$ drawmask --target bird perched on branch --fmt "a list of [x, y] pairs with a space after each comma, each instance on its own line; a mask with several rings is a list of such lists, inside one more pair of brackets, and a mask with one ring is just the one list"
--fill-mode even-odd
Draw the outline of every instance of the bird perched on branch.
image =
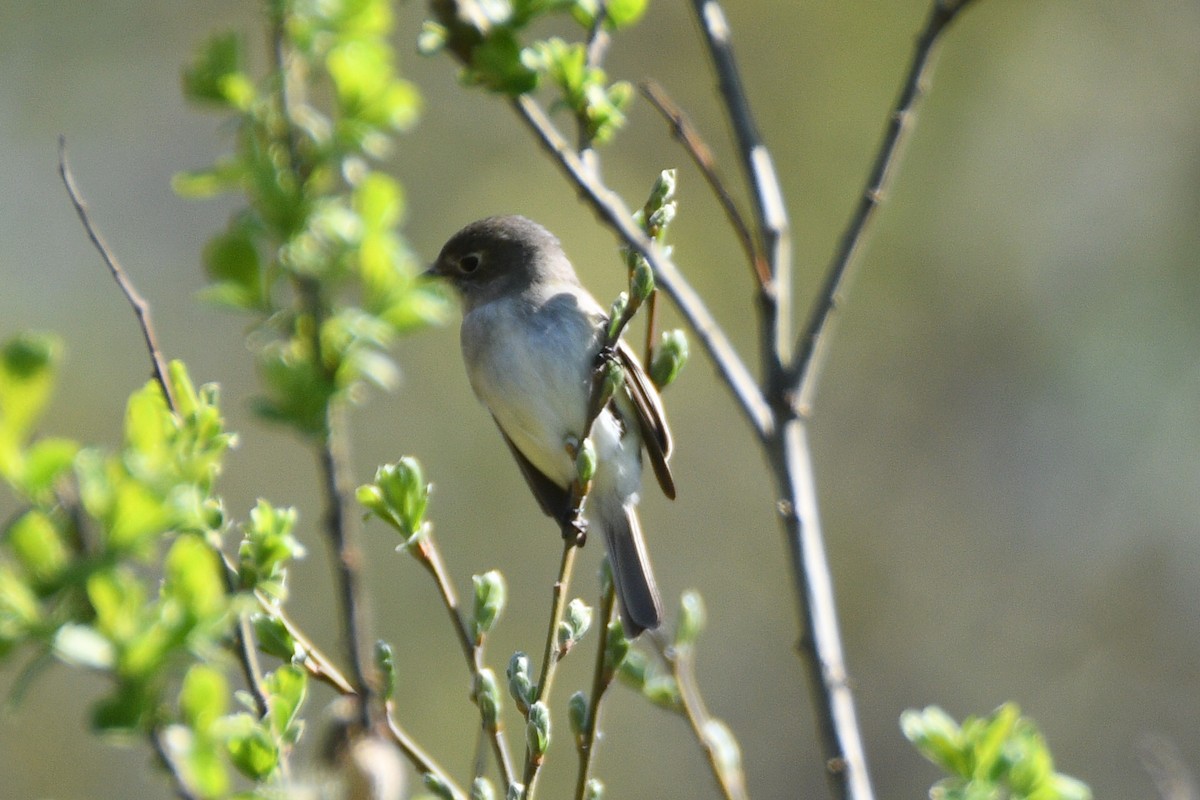
[[[542, 510], [567, 528], [575, 511], [573, 491], [578, 475], [574, 450], [585, 437], [598, 357], [606, 342], [607, 312], [580, 283], [558, 240], [542, 226], [521, 216], [497, 216], [473, 222], [449, 238], [428, 274], [450, 280], [463, 302], [461, 346], [467, 374], [475, 394], [492, 415]], [[637, 514], [642, 468], [641, 450], [645, 449], [663, 492], [673, 500], [676, 491], [667, 461], [673, 446], [658, 393], [636, 356], [622, 340], [604, 353], [622, 368], [624, 382], [595, 419], [591, 432], [596, 458], [594, 478], [584, 506], [589, 530], [599, 530], [605, 541], [624, 627], [630, 639], [662, 622], [662, 607]]]

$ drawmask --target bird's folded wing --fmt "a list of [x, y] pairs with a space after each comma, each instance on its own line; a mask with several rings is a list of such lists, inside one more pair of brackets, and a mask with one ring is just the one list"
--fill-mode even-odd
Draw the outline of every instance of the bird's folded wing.
[[530, 462], [518, 448], [497, 422], [501, 434], [518, 464], [526, 481], [544, 513], [560, 522], [569, 512], [570, 494], [566, 488], [559, 486]]
[[625, 373], [625, 385], [635, 410], [643, 442], [658, 482], [664, 494], [672, 500], [676, 495], [674, 482], [667, 460], [671, 453], [673, 445], [661, 400], [648, 375], [629, 346], [622, 340], [617, 343], [616, 352]]

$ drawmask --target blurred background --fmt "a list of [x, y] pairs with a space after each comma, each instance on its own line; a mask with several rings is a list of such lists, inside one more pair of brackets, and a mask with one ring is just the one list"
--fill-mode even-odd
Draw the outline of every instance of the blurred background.
[[[1200, 768], [1200, 269], [1200, 8], [1191, 2], [980, 0], [950, 31], [915, 137], [835, 330], [811, 428], [815, 462], [847, 653], [873, 778], [880, 798], [921, 798], [938, 774], [904, 742], [896, 722], [903, 709], [938, 703], [957, 718], [1013, 700], [1042, 725], [1061, 769], [1090, 783], [1099, 798], [1155, 796], [1137, 753], [1149, 737]], [[211, 33], [235, 28], [262, 45], [256, 2], [109, 0], [90, 4], [0, 3], [0, 334], [47, 328], [64, 336], [69, 359], [45, 431], [99, 444], [116, 444], [126, 396], [149, 376], [146, 357], [130, 311], [81, 230], [56, 175], [56, 135], [66, 134], [76, 176], [108, 241], [152, 305], [165, 353], [188, 361], [195, 379], [221, 383], [230, 426], [242, 433], [222, 485], [231, 512], [243, 518], [258, 496], [300, 507], [310, 557], [293, 571], [294, 616], [337, 651], [326, 551], [314, 531], [319, 512], [315, 462], [299, 440], [258, 422], [248, 410], [256, 385], [241, 318], [200, 305], [200, 251], [236, 206], [236, 200], [182, 201], [168, 187], [173, 172], [204, 166], [231, 145], [229, 127], [181, 102], [179, 68]], [[697, 670], [710, 707], [740, 738], [754, 798], [824, 797], [789, 573], [763, 462], [728, 394], [699, 355], [665, 397], [677, 439], [678, 502], [647, 491], [642, 513], [665, 594], [700, 589], [710, 612]], [[803, 309], [861, 186], [926, 9], [925, 0], [785, 3], [732, 2], [727, 9], [763, 134], [775, 155], [795, 227], [798, 306]], [[419, 456], [436, 487], [431, 514], [460, 590], [474, 573], [499, 567], [511, 581], [511, 605], [490, 649], [498, 669], [513, 649], [537, 652], [559, 545], [462, 375], [455, 322], [400, 343], [405, 382], [395, 395], [374, 397], [354, 419], [358, 479], [405, 453]], [[389, 161], [409, 194], [406, 236], [423, 261], [462, 223], [494, 212], [524, 212], [555, 230], [596, 295], [613, 297], [622, 281], [614, 244], [499, 100], [460, 89], [452, 62], [415, 55], [423, 4], [397, 6], [399, 48], [426, 101], [423, 119]], [[145, 747], [116, 748], [85, 733], [90, 705], [105, 688], [89, 676], [53, 667], [0, 722], [0, 797], [113, 798], [170, 796]], [[469, 771], [474, 728], [465, 669], [428, 579], [380, 526], [363, 532], [376, 634], [399, 644], [401, 671], [412, 678], [399, 701], [401, 716], [452, 771]], [[700, 179], [646, 102], [637, 100], [627, 128], [603, 154], [608, 181], [638, 204], [661, 168], [680, 166], [677, 260], [755, 365], [750, 274]], [[596, 769], [615, 798], [716, 796], [700, 751], [682, 721], [622, 690], [610, 697]], [[657, 0], [641, 24], [616, 40], [608, 63], [613, 77], [659, 79], [715, 146], [733, 188], [741, 188], [688, 4]], [[548, 765], [546, 796], [564, 795], [576, 761], [562, 739]], [[587, 683], [591, 657], [566, 660], [558, 699]], [[587, 548], [575, 589], [591, 600], [599, 548]], [[0, 693], [9, 690], [19, 662], [0, 672]]]

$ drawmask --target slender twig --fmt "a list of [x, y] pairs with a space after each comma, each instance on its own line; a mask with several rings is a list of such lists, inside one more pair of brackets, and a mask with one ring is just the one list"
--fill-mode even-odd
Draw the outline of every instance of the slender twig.
[[694, 289], [690, 286], [677, 267], [645, 234], [632, 220], [626, 205], [588, 170], [557, 129], [534, 100], [525, 95], [512, 100], [514, 110], [533, 132], [604, 222], [630, 246], [646, 257], [655, 274], [657, 284], [672, 298], [683, 317], [695, 333], [758, 436], [767, 436], [774, 426], [773, 414], [755, 381], [726, 335]]
[[670, 124], [673, 135], [684, 147], [714, 193], [741, 244], [756, 279], [761, 287], [767, 285], [771, 281], [770, 269], [765, 259], [756, 246], [753, 235], [735, 201], [718, 172], [714, 155], [692, 122], [661, 85], [651, 79], [638, 83], [641, 92]]
[[600, 626], [596, 660], [593, 675], [593, 681], [588, 706], [587, 724], [577, 747], [579, 759], [575, 796], [576, 800], [584, 800], [595, 748], [601, 702], [607, 689], [611, 684], [615, 672], [606, 668], [609, 631], [615, 608], [615, 586], [610, 580], [601, 600]]
[[[576, 555], [583, 539], [576, 535], [564, 535], [563, 549], [558, 576], [553, 585], [551, 612], [544, 647], [542, 664], [533, 702], [548, 703], [550, 691], [560, 657], [556, 645], [558, 629], [562, 619]], [[542, 761], [535, 756], [531, 747], [527, 743], [523, 782], [525, 787], [524, 800], [533, 800]]]
[[65, 136], [59, 136], [59, 172], [68, 194], [89, 238], [101, 256], [119, 287], [134, 310], [151, 359], [154, 376], [171, 411], [176, 412], [176, 405], [167, 375], [166, 363], [161, 353], [153, 327], [149, 305], [132, 283], [90, 218], [86, 203], [78, 189], [67, 161]]
[[[365, 730], [371, 730], [376, 716], [376, 699], [364, 647], [369, 640], [368, 608], [361, 586], [361, 553], [357, 544], [358, 518], [349, 499], [354, 491], [349, 436], [342, 400], [332, 394], [326, 401], [324, 428], [316, 443], [326, 506], [324, 530], [332, 552], [342, 625], [351, 676], [358, 699], [359, 720]], [[299, 127], [294, 118], [296, 103], [288, 60], [286, 4], [279, 4], [272, 19], [271, 42], [274, 65], [278, 80], [276, 100], [283, 130], [270, 133], [279, 137], [289, 160], [289, 168], [300, 186], [306, 181], [308, 167], [300, 152], [298, 140]], [[322, 329], [329, 311], [323, 287], [314, 278], [292, 278], [299, 305], [311, 321], [309, 328], [311, 357], [326, 374], [322, 377], [332, 385], [334, 377], [323, 350]]]
[[385, 722], [387, 731], [391, 739], [399, 748], [408, 760], [421, 772], [431, 774], [437, 777], [449, 791], [453, 800], [467, 800], [467, 794], [450, 778], [448, 773], [394, 720], [393, 709], [390, 702], [386, 704]]
[[694, 650], [691, 646], [673, 648], [658, 641], [660, 655], [669, 666], [678, 689], [682, 707], [681, 712], [688, 722], [704, 751], [718, 786], [727, 800], [748, 800], [744, 772], [740, 769], [729, 769], [721, 763], [723, 757], [709, 732], [717, 722], [709, 712], [701, 694], [695, 675]]
[[327, 409], [327, 426], [319, 451], [319, 457], [326, 503], [325, 530], [333, 553], [343, 631], [352, 680], [359, 699], [359, 717], [364, 729], [371, 729], [374, 718], [374, 691], [366, 667], [367, 660], [363, 650], [368, 628], [366, 602], [361, 589], [361, 553], [355, 541], [359, 519], [348, 499], [353, 491], [348, 450], [348, 435], [340, 402], [334, 398]]
[[770, 385], [780, 377], [788, 355], [784, 352], [790, 338], [792, 258], [790, 224], [777, 173], [771, 156], [756, 126], [733, 52], [730, 29], [718, 0], [693, 0], [693, 7], [718, 79], [718, 86], [735, 139], [744, 175], [754, 203], [760, 251], [767, 260], [772, 280], [760, 289], [760, 336], [764, 373]]
[[177, 763], [170, 753], [169, 746], [164, 739], [165, 734], [161, 726], [155, 726], [150, 732], [149, 737], [155, 753], [161, 764], [171, 777], [172, 787], [177, 797], [181, 800], [199, 800], [199, 796], [192, 791], [184, 777], [182, 769]]
[[[122, 292], [135, 312], [152, 364], [156, 381], [171, 412], [178, 413], [168, 378], [165, 360], [157, 343], [150, 307], [120, 264], [91, 220], [86, 203], [77, 185], [67, 160], [65, 136], [59, 136], [59, 172], [72, 203], [91, 241], [101, 256]], [[255, 702], [256, 710], [261, 718], [267, 713], [267, 701], [257, 660], [253, 633], [244, 614], [239, 616], [234, 630], [235, 648], [248, 686]], [[227, 570], [225, 576], [225, 590], [231, 597], [235, 592], [234, 579]]]
[[[483, 667], [483, 647], [475, 642], [464, 619], [457, 596], [440, 550], [431, 532], [427, 531], [418, 539], [416, 558], [429, 572], [438, 588], [439, 594], [448, 613], [471, 674], [473, 686], [478, 685], [479, 672]], [[488, 737], [505, 785], [512, 785], [514, 778], [513, 768], [501, 723], [498, 719], [494, 725], [485, 725], [480, 729]]]
[[957, 16], [973, 0], [934, 0], [924, 27], [917, 38], [909, 68], [857, 206], [849, 221], [826, 273], [822, 287], [796, 344], [796, 354], [788, 369], [788, 379], [799, 413], [808, 414], [821, 362], [826, 330], [852, 268], [861, 254], [876, 211], [884, 200], [897, 169], [904, 146], [915, 126], [916, 108], [927, 87], [940, 37]]

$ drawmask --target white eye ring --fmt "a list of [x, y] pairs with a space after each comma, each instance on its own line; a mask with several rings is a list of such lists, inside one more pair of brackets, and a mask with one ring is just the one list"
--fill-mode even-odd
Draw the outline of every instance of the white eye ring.
[[461, 272], [465, 274], [470, 274], [475, 272], [479, 267], [482, 261], [482, 256], [478, 253], [469, 253], [461, 258], [458, 263], [458, 267]]

